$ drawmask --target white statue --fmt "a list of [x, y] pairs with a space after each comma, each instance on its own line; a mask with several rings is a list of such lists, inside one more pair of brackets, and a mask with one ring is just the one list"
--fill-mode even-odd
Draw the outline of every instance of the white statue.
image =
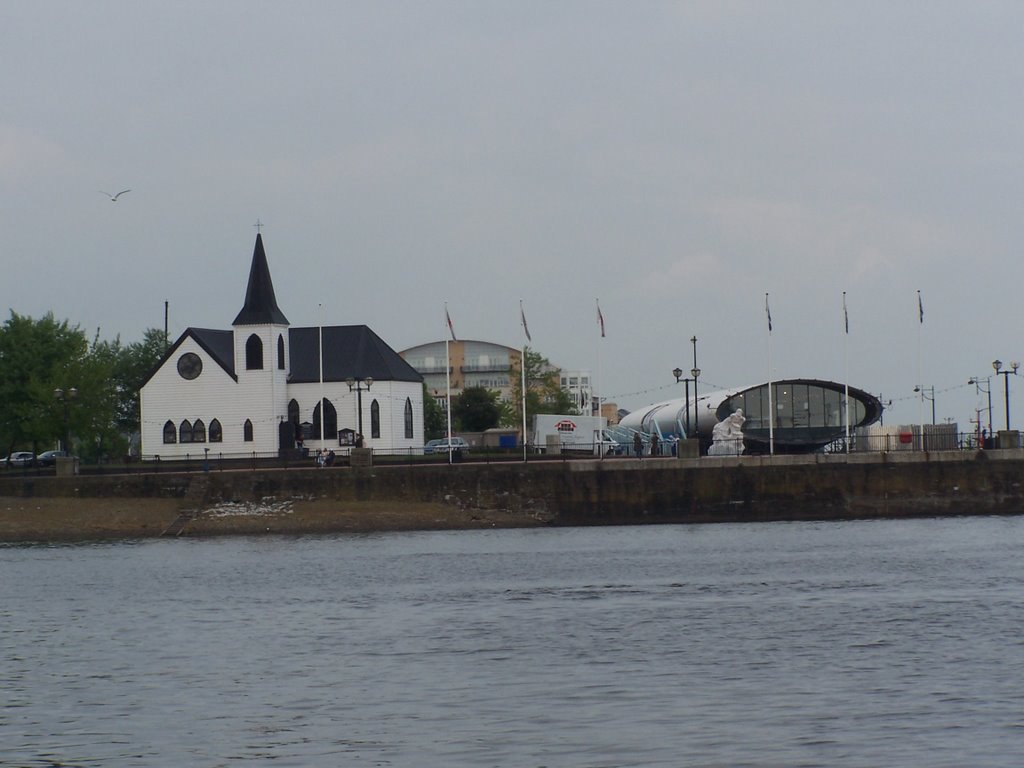
[[712, 444], [709, 448], [708, 455], [741, 455], [744, 449], [742, 428], [745, 421], [742, 409], [738, 409], [714, 426], [712, 434]]

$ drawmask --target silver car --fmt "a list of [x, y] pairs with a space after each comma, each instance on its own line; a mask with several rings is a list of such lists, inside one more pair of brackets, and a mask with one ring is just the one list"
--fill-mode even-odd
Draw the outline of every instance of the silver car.
[[32, 466], [35, 462], [35, 454], [31, 452], [19, 451], [21, 452], [14, 452], [8, 457], [0, 458], [0, 466]]

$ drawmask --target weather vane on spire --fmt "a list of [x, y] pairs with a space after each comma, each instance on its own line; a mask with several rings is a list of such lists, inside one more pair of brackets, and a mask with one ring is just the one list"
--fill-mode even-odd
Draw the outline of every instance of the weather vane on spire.
[[253, 226], [257, 229], [258, 234], [261, 234], [262, 228], [264, 226], [260, 219], [258, 218], [256, 222]]

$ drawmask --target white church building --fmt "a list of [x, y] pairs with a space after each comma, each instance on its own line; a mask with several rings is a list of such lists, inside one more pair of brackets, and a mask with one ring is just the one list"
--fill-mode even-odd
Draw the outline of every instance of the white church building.
[[301, 435], [305, 449], [350, 447], [361, 433], [364, 446], [382, 453], [402, 453], [423, 446], [423, 377], [366, 325], [292, 328], [276, 301], [261, 234], [257, 233], [244, 304], [228, 331], [187, 327], [141, 387], [141, 451], [143, 459], [197, 457], [209, 454], [273, 456], [294, 449]]

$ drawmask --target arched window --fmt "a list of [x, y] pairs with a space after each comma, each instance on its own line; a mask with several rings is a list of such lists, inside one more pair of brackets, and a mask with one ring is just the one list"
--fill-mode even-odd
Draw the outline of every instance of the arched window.
[[245, 442], [253, 442], [253, 424], [248, 418], [245, 422], [243, 427], [244, 439]]
[[283, 334], [278, 336], [277, 351], [277, 368], [280, 370], [285, 370], [285, 344]]
[[288, 421], [293, 424], [297, 425], [300, 424], [300, 408], [296, 399], [291, 399], [288, 405]]
[[218, 443], [223, 441], [223, 433], [221, 423], [216, 418], [211, 421], [209, 428], [209, 440], [211, 443], [216, 442]]
[[[335, 408], [329, 399], [324, 398], [323, 402], [324, 406], [324, 427], [325, 439], [336, 438], [338, 430], [337, 425], [337, 413]], [[313, 439], [320, 439], [320, 403], [314, 408], [313, 419]]]
[[206, 428], [204, 423], [201, 419], [197, 419], [194, 423], [192, 429], [192, 442], [206, 442]]
[[411, 399], [407, 398], [405, 403], [404, 414], [404, 437], [411, 440], [414, 436], [413, 413]]
[[381, 434], [380, 423], [380, 409], [378, 401], [374, 399], [371, 404], [371, 438], [380, 438]]
[[262, 341], [257, 334], [252, 334], [246, 342], [246, 370], [263, 370], [263, 346]]
[[188, 420], [184, 420], [180, 423], [179, 430], [179, 443], [189, 443], [193, 442], [192, 426]]
[[168, 444], [173, 444], [177, 442], [177, 431], [173, 423], [168, 419], [163, 428], [163, 443]]

